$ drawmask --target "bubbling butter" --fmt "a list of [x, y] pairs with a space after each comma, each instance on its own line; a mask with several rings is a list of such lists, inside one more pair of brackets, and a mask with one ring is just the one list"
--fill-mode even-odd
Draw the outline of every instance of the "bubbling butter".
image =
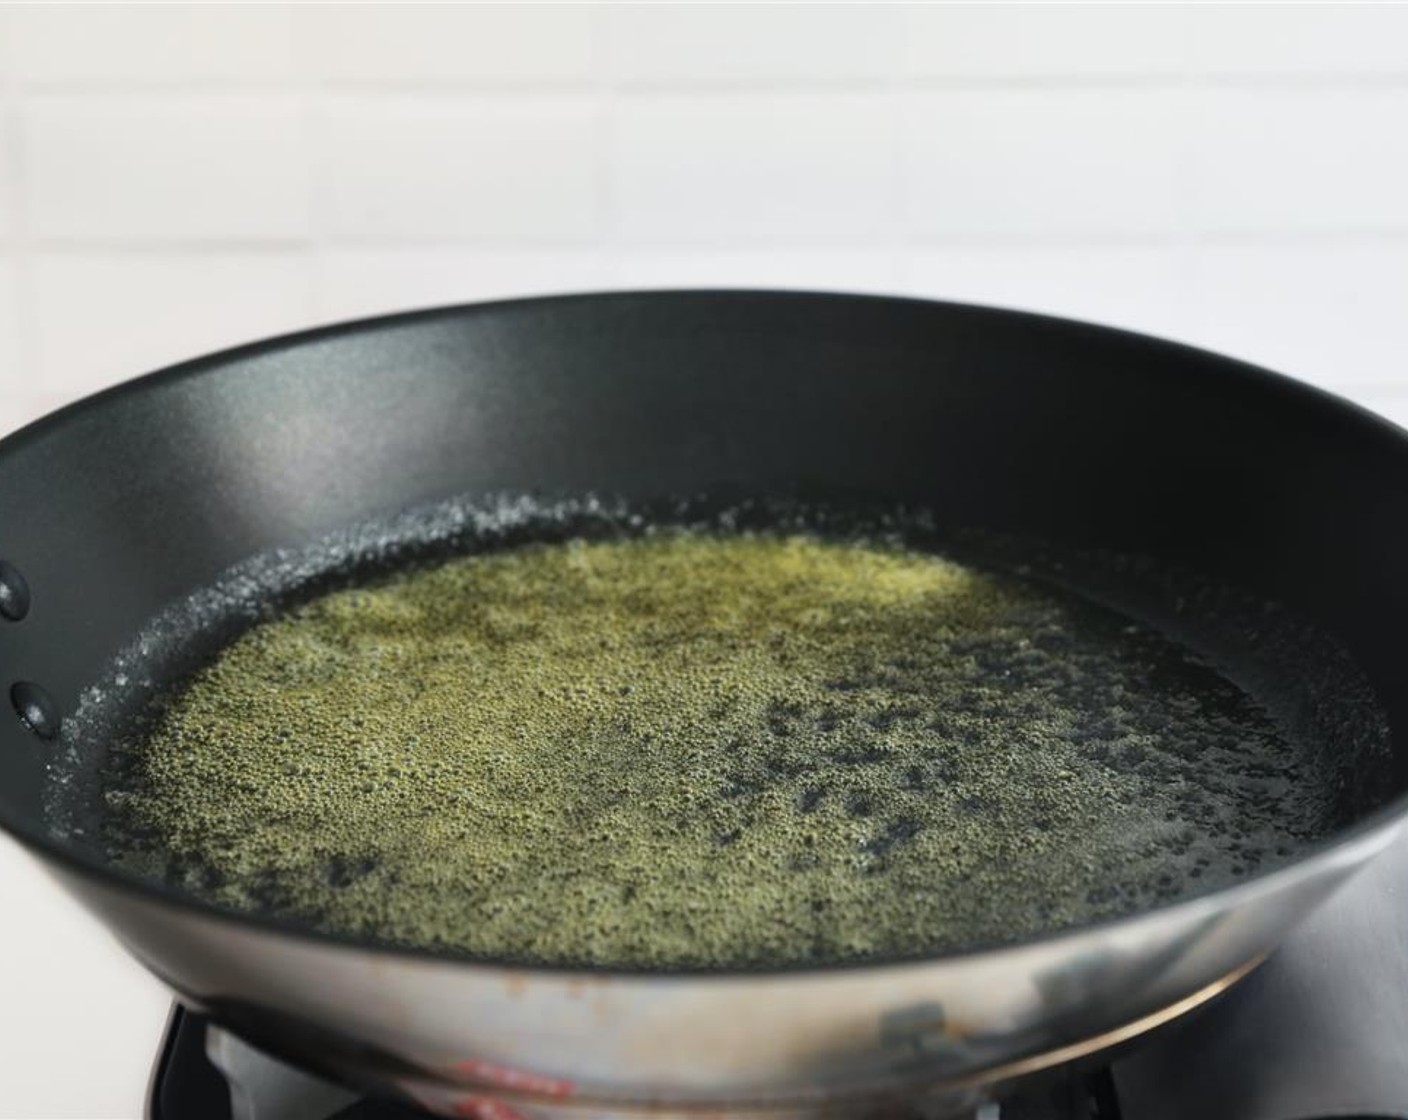
[[1000, 943], [1132, 911], [1226, 882], [1287, 857], [1316, 827], [1305, 801], [1307, 760], [1256, 701], [1171, 640], [1069, 594], [897, 547], [792, 534], [659, 531], [640, 537], [525, 546], [463, 557], [315, 599], [247, 631], [168, 699], [137, 750], [126, 781], [106, 791], [121, 862], [223, 904], [390, 943], [514, 961], [649, 968], [774, 966], [900, 957]]

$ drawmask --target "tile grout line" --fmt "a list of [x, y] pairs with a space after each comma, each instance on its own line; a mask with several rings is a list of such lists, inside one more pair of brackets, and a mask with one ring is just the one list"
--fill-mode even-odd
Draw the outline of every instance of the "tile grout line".
[[[29, 248], [51, 254], [82, 255], [199, 255], [209, 253], [244, 253], [255, 255], [295, 252], [318, 240], [324, 248], [375, 250], [481, 249], [486, 251], [535, 253], [595, 251], [601, 238], [560, 236], [541, 239], [468, 235], [428, 236], [191, 238], [113, 237], [30, 237]], [[1134, 249], [1181, 249], [1191, 241], [1177, 228], [1166, 233], [1134, 234], [1089, 232], [1041, 237], [1022, 233], [973, 235], [906, 234], [901, 230], [901, 247], [918, 251], [988, 251], [996, 253]], [[1200, 233], [1190, 242], [1197, 248], [1287, 251], [1357, 248], [1408, 244], [1408, 226], [1308, 230], [1292, 228]], [[695, 239], [644, 238], [618, 247], [634, 253], [789, 252], [797, 253], [884, 250], [887, 242], [863, 235], [825, 239], [813, 237], [722, 235]]]

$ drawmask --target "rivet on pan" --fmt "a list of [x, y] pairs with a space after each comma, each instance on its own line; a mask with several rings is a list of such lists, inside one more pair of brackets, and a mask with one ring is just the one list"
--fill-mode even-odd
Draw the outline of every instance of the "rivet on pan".
[[30, 607], [30, 594], [27, 582], [19, 570], [7, 561], [0, 559], [0, 616], [11, 621], [18, 621], [24, 618]]
[[41, 739], [52, 740], [58, 733], [61, 721], [57, 706], [47, 691], [40, 686], [31, 682], [21, 681], [15, 683], [10, 690], [10, 697], [15, 710], [22, 722]]

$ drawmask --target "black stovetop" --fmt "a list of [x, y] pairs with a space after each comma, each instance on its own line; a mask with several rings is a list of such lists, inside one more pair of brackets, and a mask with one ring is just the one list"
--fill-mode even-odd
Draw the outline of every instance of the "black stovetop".
[[[1213, 1005], [1167, 1027], [1104, 1068], [1060, 1073], [1026, 1094], [981, 1111], [980, 1120], [1348, 1120], [1408, 1120], [1408, 839], [1407, 835], [1291, 935], [1277, 955]], [[207, 1025], [199, 1015], [175, 1010], [153, 1075], [147, 1120], [420, 1120], [422, 1114], [397, 1103], [359, 1099], [271, 1061], [231, 1039], [225, 1048], [240, 1055], [243, 1085], [237, 1089], [233, 1109], [230, 1083], [207, 1055]]]

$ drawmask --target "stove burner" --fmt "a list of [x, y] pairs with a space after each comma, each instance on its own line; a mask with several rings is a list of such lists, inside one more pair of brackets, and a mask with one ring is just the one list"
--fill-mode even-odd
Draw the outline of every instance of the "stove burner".
[[203, 1016], [174, 1005], [149, 1089], [147, 1120], [426, 1120], [421, 1112], [393, 1102], [367, 1100], [270, 1057], [224, 1031], [210, 1025]]
[[[147, 1120], [422, 1120], [428, 1120], [425, 1113], [397, 1102], [364, 1098], [276, 1060], [209, 1023], [203, 1016], [175, 1005], [170, 1018], [149, 1091]], [[1039, 1086], [1003, 1102], [984, 1105], [961, 1120], [1122, 1120], [1110, 1071], [1106, 1067], [1090, 1073], [1061, 1072]], [[901, 1115], [893, 1120], [912, 1120]]]

